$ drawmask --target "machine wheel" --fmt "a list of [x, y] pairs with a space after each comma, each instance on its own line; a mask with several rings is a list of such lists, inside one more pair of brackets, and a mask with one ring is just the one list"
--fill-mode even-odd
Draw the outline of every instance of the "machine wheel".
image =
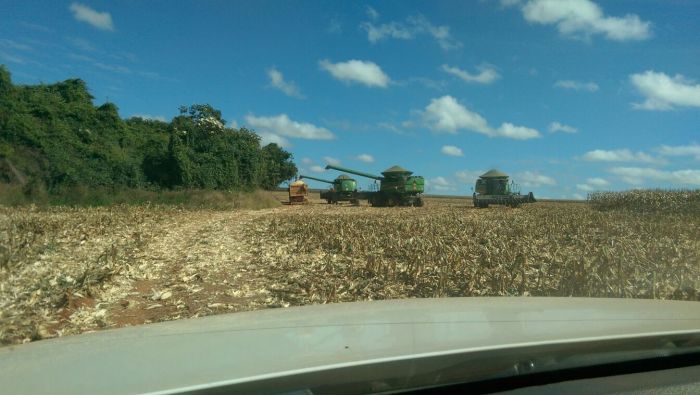
[[424, 206], [424, 202], [422, 198], [419, 197], [414, 200], [414, 204], [412, 204], [416, 207], [422, 207]]

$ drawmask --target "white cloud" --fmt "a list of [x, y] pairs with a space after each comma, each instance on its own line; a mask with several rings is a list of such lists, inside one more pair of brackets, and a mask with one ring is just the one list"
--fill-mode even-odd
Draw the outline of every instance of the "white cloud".
[[522, 0], [500, 0], [500, 3], [503, 8], [507, 8], [516, 6], [521, 5]]
[[431, 185], [436, 186], [449, 186], [452, 184], [451, 183], [441, 176], [438, 177], [430, 179], [430, 181]]
[[598, 84], [591, 82], [582, 82], [571, 80], [558, 80], [554, 86], [559, 88], [572, 90], [581, 91], [595, 92], [599, 90]]
[[458, 130], [463, 129], [469, 130], [492, 137], [504, 137], [516, 139], [528, 139], [541, 137], [541, 135], [537, 130], [521, 126], [517, 126], [507, 122], [503, 123], [499, 128], [493, 128], [489, 126], [487, 121], [479, 114], [471, 111], [461, 104], [452, 96], [447, 95], [436, 99], [432, 99], [430, 104], [426, 107], [423, 116], [424, 120], [432, 130], [456, 134]]
[[632, 162], [655, 163], [659, 164], [664, 163], [664, 160], [659, 158], [655, 158], [641, 151], [636, 152], [636, 153], [628, 149], [606, 150], [598, 149], [586, 152], [583, 156], [583, 160], [594, 162]]
[[513, 125], [513, 124], [507, 122], [501, 124], [501, 126], [493, 131], [493, 136], [505, 137], [514, 139], [523, 140], [542, 137], [538, 130], [526, 127]]
[[311, 171], [317, 173], [321, 173], [325, 172], [325, 168], [321, 166], [317, 165], [313, 165], [315, 166], [311, 166], [310, 169]]
[[328, 156], [324, 156], [326, 157], [323, 157], [324, 162], [331, 165], [338, 166], [342, 163], [341, 162], [339, 159], [332, 157]]
[[458, 156], [463, 156], [463, 152], [461, 148], [454, 146], [448, 145], [446, 145], [441, 148], [441, 153], [442, 153], [449, 156], [455, 156], [460, 157]]
[[114, 31], [114, 25], [110, 13], [106, 12], [99, 12], [89, 7], [79, 3], [72, 3], [69, 8], [76, 20], [87, 23], [101, 30]]
[[478, 170], [474, 171], [470, 170], [463, 170], [455, 173], [455, 177], [460, 181], [469, 185], [473, 185], [479, 177], [479, 176], [485, 172], [482, 170]]
[[619, 176], [624, 182], [635, 185], [642, 184], [647, 181], [659, 182], [684, 185], [700, 185], [700, 170], [692, 169], [687, 169], [672, 171], [664, 171], [652, 168], [628, 167], [616, 167], [608, 170], [613, 174]]
[[9, 62], [20, 64], [25, 64], [26, 60], [22, 57], [18, 56], [2, 51], [0, 51], [0, 59], [2, 59]]
[[379, 18], [379, 14], [373, 7], [369, 6], [367, 6], [366, 11], [368, 17], [372, 20], [376, 20]]
[[[433, 25], [425, 16], [420, 15], [407, 18], [405, 22], [393, 22], [377, 25], [371, 22], [365, 22], [360, 26], [367, 31], [368, 39], [373, 44], [377, 42], [388, 38], [408, 40], [413, 39], [417, 36], [424, 34], [430, 36], [435, 39], [443, 50], [449, 50], [462, 47], [462, 43], [454, 39], [451, 35], [449, 27], [444, 25], [440, 26]], [[374, 22], [378, 18], [372, 18], [373, 14], [369, 16]]]
[[500, 78], [499, 74], [491, 65], [481, 65], [477, 67], [479, 74], [472, 74], [464, 70], [444, 64], [443, 63], [441, 70], [452, 75], [456, 76], [466, 82], [471, 83], [489, 84]]
[[610, 183], [606, 180], [602, 178], [598, 177], [594, 177], [592, 178], [588, 178], [586, 181], [587, 184], [597, 187], [604, 187], [609, 185]]
[[325, 128], [316, 126], [309, 123], [303, 123], [291, 120], [285, 113], [280, 115], [265, 117], [266, 116], [258, 117], [251, 115], [245, 117], [246, 121], [251, 127], [260, 131], [275, 134], [279, 136], [316, 140], [329, 140], [335, 137], [331, 131]]
[[544, 185], [556, 185], [556, 180], [551, 177], [534, 172], [530, 171], [526, 171], [518, 174], [517, 179], [523, 186], [530, 187], [538, 187]]
[[373, 156], [368, 154], [361, 154], [356, 157], [357, 160], [367, 163], [371, 163], [375, 160]]
[[288, 96], [298, 98], [304, 98], [299, 89], [297, 85], [292, 81], [288, 82], [284, 80], [283, 74], [274, 67], [267, 71], [271, 86], [283, 92]]
[[381, 122], [377, 124], [377, 127], [387, 130], [400, 135], [405, 134], [405, 131], [402, 129], [407, 129], [412, 127], [414, 125], [410, 124], [410, 121], [409, 121], [405, 121], [401, 123], [401, 128], [398, 126], [392, 123], [388, 122]]
[[693, 143], [694, 144], [683, 146], [672, 146], [662, 145], [659, 149], [659, 154], [666, 156], [694, 156], [696, 160], [700, 160], [700, 145]]
[[307, 157], [305, 157], [301, 159], [302, 164], [307, 165], [309, 165], [313, 163], [313, 160]]
[[531, 23], [546, 25], [556, 25], [560, 34], [570, 37], [587, 39], [594, 34], [600, 34], [611, 40], [619, 41], [642, 40], [651, 37], [651, 23], [647, 21], [642, 21], [637, 14], [629, 14], [619, 17], [605, 15], [602, 9], [595, 3], [589, 0], [531, 0], [524, 4], [521, 8], [524, 19]]
[[682, 75], [678, 74], [672, 77], [664, 73], [649, 70], [642, 73], [634, 74], [630, 76], [630, 80], [639, 93], [644, 96], [646, 100], [642, 103], [633, 103], [633, 107], [637, 109], [648, 110], [670, 110], [676, 107], [700, 107], [700, 85], [691, 80], [687, 79]]
[[130, 74], [132, 73], [131, 69], [128, 68], [124, 66], [108, 64], [103, 63], [99, 62], [94, 62], [93, 65], [103, 70], [117, 73], [126, 74]]
[[30, 46], [13, 40], [7, 39], [0, 39], [0, 47], [2, 47], [15, 50], [27, 51], [31, 51], [34, 49]]
[[555, 122], [550, 123], [549, 127], [549, 131], [552, 133], [561, 132], [573, 134], [578, 132], [578, 129], [572, 126], [566, 125], [555, 121]]
[[265, 146], [272, 143], [276, 144], [281, 147], [285, 148], [291, 145], [289, 141], [283, 137], [274, 133], [266, 132], [257, 132], [261, 139], [260, 144], [261, 146]]
[[608, 181], [602, 178], [588, 178], [585, 184], [576, 184], [576, 188], [582, 191], [589, 192], [596, 190], [609, 185]]
[[586, 198], [586, 197], [578, 193], [573, 193], [572, 196], [573, 199], [576, 200], [585, 200]]
[[322, 60], [318, 63], [322, 69], [328, 72], [335, 78], [348, 83], [355, 82], [371, 87], [380, 87], [385, 88], [391, 81], [388, 75], [384, 73], [378, 65], [370, 61], [355, 60], [351, 60], [344, 62], [332, 63], [327, 60]]
[[86, 51], [93, 52], [91, 51], [96, 51], [96, 49], [93, 44], [89, 41], [83, 38], [77, 37], [67, 37], [66, 40], [68, 42], [72, 45], [81, 50]]
[[454, 187], [452, 183], [444, 177], [440, 176], [426, 180], [426, 186], [431, 190], [443, 192], [446, 191], [454, 190]]
[[326, 31], [331, 34], [341, 34], [343, 30], [343, 28], [342, 24], [338, 18], [335, 17], [330, 20], [328, 25]]
[[430, 103], [425, 109], [424, 116], [433, 130], [444, 131], [450, 133], [455, 133], [460, 129], [467, 129], [488, 135], [491, 133], [491, 129], [488, 125], [487, 121], [479, 114], [469, 110], [458, 102], [454, 97], [448, 95], [436, 99], [432, 99]]

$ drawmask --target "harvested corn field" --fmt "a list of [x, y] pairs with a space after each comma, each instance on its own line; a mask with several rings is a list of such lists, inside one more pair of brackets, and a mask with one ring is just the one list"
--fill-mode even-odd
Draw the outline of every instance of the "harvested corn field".
[[0, 341], [5, 345], [94, 330], [238, 311], [317, 303], [415, 297], [510, 295], [615, 297], [699, 300], [700, 283], [700, 216], [695, 212], [638, 213], [628, 210], [596, 210], [585, 204], [544, 202], [516, 209], [501, 207], [476, 210], [468, 199], [429, 199], [423, 208], [373, 208], [316, 204], [257, 210], [187, 210], [163, 206], [121, 206], [109, 208], [0, 208]]

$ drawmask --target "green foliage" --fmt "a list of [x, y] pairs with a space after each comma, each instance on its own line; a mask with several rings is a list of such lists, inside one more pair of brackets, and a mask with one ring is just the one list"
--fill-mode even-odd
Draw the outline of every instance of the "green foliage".
[[49, 85], [13, 86], [8, 69], [0, 65], [0, 183], [31, 184], [34, 191], [38, 184], [52, 195], [79, 187], [111, 189], [185, 189], [252, 190], [260, 188], [273, 188], [297, 173], [291, 154], [274, 145], [261, 147], [259, 136], [250, 130], [226, 128], [220, 111], [205, 103], [180, 107], [180, 115], [167, 122], [134, 118], [122, 120], [117, 105], [110, 103], [94, 106], [93, 98], [83, 80], [73, 79]]

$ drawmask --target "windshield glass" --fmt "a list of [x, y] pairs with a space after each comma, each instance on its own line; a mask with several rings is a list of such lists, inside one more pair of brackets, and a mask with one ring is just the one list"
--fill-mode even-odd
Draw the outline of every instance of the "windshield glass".
[[274, 2], [270, 1], [202, 2], [3, 2], [0, 29], [0, 344], [7, 346], [92, 331], [226, 313], [327, 303], [416, 298], [496, 296], [629, 298], [697, 301], [700, 297], [700, 68], [700, 6], [693, 2], [494, 0], [474, 2]]

